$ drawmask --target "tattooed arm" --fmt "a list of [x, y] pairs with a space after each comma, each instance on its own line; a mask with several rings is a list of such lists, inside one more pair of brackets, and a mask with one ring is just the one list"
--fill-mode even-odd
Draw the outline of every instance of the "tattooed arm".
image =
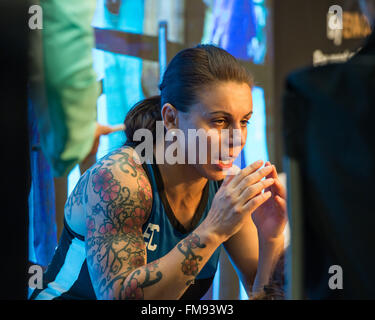
[[220, 243], [213, 240], [209, 234], [201, 228], [199, 228], [183, 240], [165, 256], [153, 262], [143, 266], [129, 274], [125, 291], [125, 299], [179, 299], [194, 280], [196, 275], [198, 274]]
[[129, 148], [109, 155], [98, 163], [91, 171], [91, 175], [87, 185], [86, 242], [87, 260], [90, 276], [98, 299], [179, 299], [222, 241], [209, 232], [209, 228], [199, 227], [166, 255], [158, 260], [147, 264], [146, 247], [143, 239], [142, 228], [150, 213], [152, 205], [152, 194], [151, 187], [143, 168], [132, 160], [133, 151]]

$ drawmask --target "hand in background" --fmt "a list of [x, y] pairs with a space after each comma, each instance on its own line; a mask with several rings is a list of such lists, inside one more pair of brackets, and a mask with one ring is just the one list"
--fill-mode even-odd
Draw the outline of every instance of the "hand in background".
[[97, 122], [94, 137], [94, 142], [90, 152], [82, 162], [81, 164], [82, 168], [83, 168], [87, 169], [87, 165], [95, 162], [95, 157], [98, 150], [100, 139], [101, 136], [110, 134], [111, 133], [124, 130], [124, 126], [122, 125], [112, 126], [102, 125], [98, 123]]

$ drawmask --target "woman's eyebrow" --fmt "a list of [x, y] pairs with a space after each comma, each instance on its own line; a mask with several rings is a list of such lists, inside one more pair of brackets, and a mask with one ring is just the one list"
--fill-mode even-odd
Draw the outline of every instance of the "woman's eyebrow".
[[[228, 116], [231, 117], [232, 115], [232, 114], [225, 111], [216, 111], [214, 112], [210, 112], [209, 115], [223, 114]], [[247, 117], [253, 114], [253, 111], [250, 111], [249, 113], [243, 116], [243, 117]]]

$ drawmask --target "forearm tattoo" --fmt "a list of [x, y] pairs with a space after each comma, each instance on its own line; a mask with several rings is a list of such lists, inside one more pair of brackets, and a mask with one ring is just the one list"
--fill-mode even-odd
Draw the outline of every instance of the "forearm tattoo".
[[197, 248], [205, 248], [206, 246], [205, 244], [201, 243], [200, 238], [196, 233], [192, 233], [181, 242], [177, 245], [177, 249], [186, 257], [181, 264], [181, 270], [185, 276], [193, 276], [193, 278], [188, 280], [185, 285], [189, 285], [194, 283], [195, 276], [198, 274], [199, 268], [199, 262], [203, 259], [201, 255], [196, 255], [193, 250]]
[[154, 284], [158, 282], [162, 279], [162, 275], [161, 271], [157, 271], [158, 267], [159, 259], [150, 263], [135, 271], [131, 274], [129, 278], [128, 283], [124, 289], [124, 292], [121, 292], [121, 296], [128, 300], [137, 300], [144, 299], [144, 294], [143, 289]]
[[[86, 225], [87, 229], [86, 240], [87, 261], [97, 297], [103, 299], [143, 299], [143, 289], [160, 281], [162, 274], [158, 269], [158, 262], [146, 265], [146, 250], [142, 233], [142, 225], [147, 219], [152, 203], [152, 192], [150, 184], [144, 171], [132, 158], [126, 151], [122, 150], [110, 154], [101, 160], [91, 169], [90, 183], [91, 197], [96, 201], [90, 201], [87, 210]], [[122, 183], [117, 178], [119, 172], [127, 177], [128, 184]], [[128, 188], [132, 182], [133, 186]]]

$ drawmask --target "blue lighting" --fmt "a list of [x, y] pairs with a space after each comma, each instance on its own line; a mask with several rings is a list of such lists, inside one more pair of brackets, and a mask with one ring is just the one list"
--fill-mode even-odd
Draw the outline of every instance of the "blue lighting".
[[219, 261], [217, 269], [213, 282], [213, 286], [212, 290], [213, 294], [212, 296], [212, 300], [219, 300], [220, 298], [220, 263]]
[[167, 54], [166, 50], [167, 46], [166, 40], [167, 38], [166, 31], [167, 33], [166, 25], [167, 27], [166, 22], [161, 22], [159, 26], [159, 44], [158, 42], [159, 48], [159, 60], [160, 80], [161, 80], [165, 71], [167, 67]]
[[266, 130], [266, 109], [264, 95], [264, 90], [259, 87], [254, 87], [252, 91], [253, 97], [253, 115], [248, 126], [247, 140], [246, 144], [244, 148], [244, 154], [246, 165], [248, 165], [260, 159], [265, 162], [269, 160], [267, 147]]

